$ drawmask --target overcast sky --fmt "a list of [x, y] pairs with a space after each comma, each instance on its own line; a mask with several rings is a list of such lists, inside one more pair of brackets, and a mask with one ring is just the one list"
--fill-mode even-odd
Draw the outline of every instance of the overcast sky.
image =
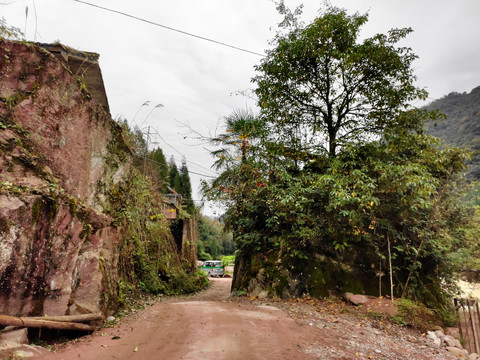
[[[188, 137], [183, 123], [206, 135], [213, 132], [221, 119], [236, 109], [254, 106], [254, 102], [236, 93], [253, 87], [249, 80], [255, 75], [253, 66], [259, 63], [261, 56], [206, 41], [71, 0], [0, 0], [0, 17], [25, 32], [27, 40], [49, 43], [57, 41], [76, 49], [100, 54], [100, 63], [112, 116], [127, 118], [132, 126], [137, 125], [160, 134], [152, 136], [150, 140], [158, 143], [169, 159], [173, 154], [179, 165], [183, 154], [188, 162], [195, 199], [200, 199], [198, 188], [202, 175], [215, 175], [209, 168], [213, 161], [205, 148]], [[345, 8], [350, 12], [369, 13], [369, 20], [362, 33], [365, 37], [397, 27], [411, 27], [415, 31], [401, 44], [410, 47], [420, 57], [414, 64], [419, 86], [428, 90], [432, 100], [454, 91], [467, 93], [480, 84], [480, 0], [330, 0], [333, 5]], [[119, 0], [85, 0], [91, 3], [119, 11], [169, 27], [261, 54], [269, 47], [268, 42], [275, 34], [276, 26], [282, 19], [271, 0], [177, 0], [173, 1]], [[307, 23], [314, 19], [324, 1], [304, 0], [285, 0], [286, 5], [292, 8], [304, 3], [303, 20]], [[142, 106], [146, 101], [150, 102], [148, 106]], [[158, 103], [164, 106], [155, 108]]]

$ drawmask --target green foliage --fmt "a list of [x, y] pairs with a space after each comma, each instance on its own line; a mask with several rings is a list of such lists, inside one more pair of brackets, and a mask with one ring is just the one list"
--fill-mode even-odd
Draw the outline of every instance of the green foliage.
[[118, 298], [118, 304], [121, 308], [122, 307], [126, 305], [133, 300], [134, 295], [135, 291], [135, 287], [130, 283], [120, 279], [117, 284]]
[[0, 39], [21, 40], [24, 38], [23, 34], [20, 29], [13, 27], [8, 25], [5, 19], [3, 18], [4, 17], [0, 18]]
[[[436, 308], [444, 307], [446, 295], [441, 283], [450, 281], [456, 260], [451, 255], [474, 243], [473, 235], [478, 229], [473, 210], [460, 202], [464, 192], [461, 176], [468, 154], [465, 150], [442, 146], [438, 140], [424, 133], [424, 125], [428, 120], [442, 118], [440, 113], [409, 107], [410, 101], [424, 98], [427, 94], [413, 85], [415, 79], [411, 65], [416, 56], [409, 49], [396, 46], [411, 29], [395, 29], [359, 42], [359, 29], [368, 20], [366, 15], [347, 15], [344, 10], [329, 7], [313, 23], [304, 27], [290, 16], [284, 24], [292, 27], [288, 33], [276, 35], [275, 46], [257, 68], [259, 75], [254, 78], [261, 112], [258, 117], [247, 111], [237, 111], [225, 118], [226, 132], [211, 140], [219, 149], [213, 152], [221, 176], [202, 187], [206, 196], [221, 201], [227, 208], [225, 223], [232, 230], [238, 252], [237, 259], [262, 258], [263, 254], [279, 253], [280, 268], [288, 269], [291, 276], [308, 278], [314, 270], [304, 271], [300, 264], [315, 262], [318, 255], [353, 268], [370, 268], [362, 280], [364, 284], [376, 279], [376, 268], [388, 269], [387, 242], [392, 244], [392, 262], [396, 295], [409, 297]], [[298, 282], [301, 291], [317, 291]], [[335, 286], [319, 279], [315, 286]], [[246, 283], [236, 283], [237, 288], [248, 288], [248, 278]], [[337, 285], [347, 284], [336, 278]]]
[[113, 189], [110, 195], [112, 203], [116, 205], [112, 212], [116, 219], [116, 223], [124, 227], [124, 239], [120, 247], [120, 270], [123, 278], [127, 281], [138, 286], [144, 291], [152, 293], [166, 293], [165, 277], [163, 281], [159, 276], [162, 270], [167, 274], [166, 264], [179, 265], [179, 261], [172, 243], [168, 223], [163, 217], [154, 216], [156, 209], [154, 203], [154, 198], [150, 192], [149, 184], [139, 172], [134, 171], [126, 182]]
[[199, 239], [197, 249], [198, 259], [202, 261], [214, 259], [220, 259], [224, 255], [229, 255], [233, 254], [235, 250], [235, 246], [232, 239], [232, 234], [224, 231], [223, 226], [219, 221], [200, 215], [199, 226]]
[[223, 266], [233, 266], [235, 262], [235, 256], [233, 255], [229, 255], [231, 256], [226, 256], [222, 257], [222, 262]]
[[187, 214], [192, 215], [196, 213], [195, 205], [192, 199], [192, 189], [186, 159], [182, 159], [181, 167], [179, 171], [175, 161], [174, 157], [172, 156], [169, 162], [168, 167], [169, 170], [168, 177], [169, 186], [179, 194], [183, 196], [183, 204], [182, 208]]
[[154, 174], [152, 174], [152, 182], [155, 182], [157, 185], [157, 187], [161, 193], [167, 193], [169, 192], [167, 188], [169, 184], [169, 170], [167, 162], [163, 152], [161, 148], [157, 148], [149, 153], [148, 158], [154, 162], [148, 164], [153, 168]]
[[181, 212], [185, 212], [181, 217], [188, 217], [196, 213], [194, 201], [192, 199], [192, 188], [186, 159], [182, 159], [182, 163], [179, 171], [176, 165], [175, 160], [172, 156], [168, 164], [161, 148], [157, 148], [148, 154], [148, 158], [150, 161], [147, 168], [147, 176], [149, 176], [159, 192], [166, 194], [170, 193], [169, 187], [173, 188], [178, 194], [182, 195], [183, 201]]
[[173, 155], [170, 159], [169, 164], [169, 183], [170, 187], [174, 189], [178, 193], [180, 193], [181, 184], [180, 181], [180, 173], [179, 173], [177, 165], [176, 164]]
[[[170, 224], [163, 214], [159, 213], [162, 200], [159, 187], [151, 183], [152, 176], [143, 175], [144, 161], [139, 161], [130, 171], [127, 178], [123, 181], [118, 183], [105, 194], [108, 199], [110, 215], [114, 218], [113, 224], [121, 227], [123, 236], [120, 246], [119, 268], [121, 280], [119, 287], [120, 299], [125, 298], [134, 289], [154, 294], [175, 294], [186, 293], [199, 290], [204, 286], [204, 281], [196, 274], [191, 272], [188, 265], [180, 259], [170, 228]], [[140, 138], [141, 133], [135, 130], [131, 132], [127, 125], [123, 122], [121, 134], [133, 153], [142, 153], [144, 141]], [[151, 157], [160, 156], [160, 151], [154, 151]], [[118, 150], [116, 146], [111, 146], [110, 151]]]
[[[391, 317], [391, 321], [397, 325], [408, 326], [412, 327], [422, 332], [430, 331], [437, 326], [452, 326], [456, 324], [458, 319], [450, 316], [447, 322], [442, 321], [433, 310], [426, 307], [422, 304], [406, 299], [399, 299], [395, 301], [395, 306], [398, 312], [395, 316]], [[449, 314], [455, 314], [454, 309], [450, 309]]]
[[471, 180], [480, 178], [480, 112], [480, 86], [468, 93], [451, 93], [438, 100], [434, 101], [425, 108], [431, 110], [439, 110], [446, 115], [446, 118], [438, 122], [431, 122], [427, 124], [427, 133], [444, 139], [446, 143], [455, 146], [460, 146], [474, 151], [473, 157], [469, 164], [468, 176]]
[[409, 48], [395, 46], [413, 30], [409, 29], [392, 29], [386, 34], [379, 34], [359, 42], [361, 27], [368, 21], [368, 15], [348, 15], [345, 10], [328, 6], [323, 13], [309, 25], [303, 27], [297, 22], [290, 22], [287, 34], [279, 33], [272, 42], [273, 48], [256, 68], [260, 74], [253, 78], [260, 107], [269, 127], [279, 135], [282, 141], [290, 143], [295, 149], [335, 156], [344, 144], [370, 139], [398, 117], [411, 100], [426, 98], [426, 92], [415, 87], [412, 63], [416, 57]]
[[176, 272], [170, 282], [173, 288], [176, 289], [175, 293], [185, 294], [189, 294], [200, 290], [206, 287], [209, 283], [208, 279], [203, 271], [198, 271], [193, 274], [188, 274], [184, 271], [179, 271], [181, 272]]
[[108, 146], [109, 153], [116, 156], [107, 158], [111, 166], [117, 166], [120, 164], [116, 164], [114, 159], [117, 158], [122, 161], [128, 156], [130, 158], [132, 154], [133, 156], [134, 165], [140, 170], [144, 165], [143, 157], [146, 152], [147, 146], [146, 142], [141, 131], [137, 126], [131, 130], [126, 119], [119, 118], [115, 121], [119, 128], [116, 131], [117, 136], [113, 136]]
[[181, 193], [184, 199], [184, 203], [183, 206], [187, 212], [187, 213], [191, 214], [195, 214], [195, 207], [194, 203], [192, 199], [192, 190], [191, 183], [187, 166], [186, 159], [183, 157], [181, 167], [179, 172], [180, 180], [180, 187], [178, 191]]
[[213, 260], [212, 256], [207, 252], [206, 251], [203, 241], [199, 240], [199, 241], [197, 244], [197, 256], [198, 260], [203, 261], [209, 260]]
[[241, 297], [246, 295], [246, 291], [244, 290], [239, 290], [235, 291], [234, 295], [238, 297]]

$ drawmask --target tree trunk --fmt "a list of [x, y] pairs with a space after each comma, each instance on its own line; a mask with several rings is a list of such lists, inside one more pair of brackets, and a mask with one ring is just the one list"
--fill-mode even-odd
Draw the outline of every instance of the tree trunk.
[[96, 328], [89, 325], [71, 322], [64, 322], [44, 320], [37, 319], [33, 319], [26, 317], [16, 317], [4, 315], [0, 315], [0, 325], [8, 326], [8, 325], [20, 327], [45, 328], [64, 330], [90, 331], [94, 331]]

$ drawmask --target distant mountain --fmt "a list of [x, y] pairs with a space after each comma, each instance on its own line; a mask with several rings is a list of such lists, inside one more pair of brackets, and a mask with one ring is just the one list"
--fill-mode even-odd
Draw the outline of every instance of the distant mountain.
[[446, 115], [447, 119], [441, 121], [435, 126], [431, 122], [428, 127], [427, 133], [435, 136], [444, 139], [447, 144], [463, 147], [474, 151], [474, 156], [470, 164], [470, 168], [467, 175], [471, 178], [480, 179], [480, 86], [475, 88], [469, 93], [461, 93], [453, 92], [440, 99], [433, 102], [425, 107], [430, 110], [438, 109]]

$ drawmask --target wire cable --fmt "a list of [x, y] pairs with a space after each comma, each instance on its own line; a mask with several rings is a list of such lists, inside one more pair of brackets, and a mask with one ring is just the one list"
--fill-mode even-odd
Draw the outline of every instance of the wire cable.
[[73, 1], [104, 10], [110, 12], [114, 13], [140, 21], [156, 26], [179, 33], [213, 43], [240, 51], [252, 54], [263, 57], [266, 55], [252, 51], [232, 45], [198, 35], [181, 30], [164, 25], [142, 18], [119, 11], [94, 4], [85, 1], [79, 0], [73, 0]]
[[[147, 161], [160, 165], [167, 165], [168, 167], [168, 164], [159, 162], [148, 158], [143, 156], [138, 155], [136, 156]], [[190, 173], [201, 176], [212, 178], [216, 178], [216, 176], [208, 175], [207, 174], [203, 174], [191, 171], [187, 169], [189, 173]]]
[[158, 135], [163, 142], [168, 146], [174, 150], [178, 153], [184, 158], [185, 158], [186, 162], [193, 164], [205, 170], [209, 171], [218, 175], [216, 172], [203, 166], [199, 164], [186, 159], [186, 156], [177, 149], [165, 141], [163, 137], [160, 134], [157, 129], [153, 128], [150, 129], [154, 131], [155, 131], [156, 135]]

